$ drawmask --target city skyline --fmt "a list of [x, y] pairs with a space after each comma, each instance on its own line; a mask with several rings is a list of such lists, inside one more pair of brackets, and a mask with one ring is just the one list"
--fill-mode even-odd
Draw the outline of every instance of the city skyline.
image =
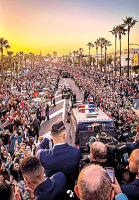
[[[119, 0], [115, 1], [105, 0], [106, 1], [100, 0], [97, 1], [93, 0], [73, 0], [69, 1], [63, 0], [23, 0], [0, 0], [0, 37], [3, 37], [9, 41], [11, 47], [14, 52], [19, 51], [31, 52], [39, 54], [40, 50], [43, 55], [56, 51], [60, 54], [65, 54], [69, 52], [77, 49], [80, 47], [84, 48], [84, 49], [87, 54], [88, 49], [86, 45], [89, 42], [93, 42], [99, 37], [104, 37], [111, 41], [112, 45], [109, 49], [114, 52], [114, 38], [109, 31], [116, 25], [119, 25], [126, 16], [131, 16], [139, 21], [139, 15], [138, 11], [139, 5], [139, 1], [137, 0], [129, 1], [131, 0]], [[130, 43], [135, 43], [139, 44], [139, 23], [135, 23], [137, 24], [131, 29]], [[127, 36], [123, 36], [122, 41], [122, 49], [127, 49]], [[119, 43], [118, 46], [119, 49]]]

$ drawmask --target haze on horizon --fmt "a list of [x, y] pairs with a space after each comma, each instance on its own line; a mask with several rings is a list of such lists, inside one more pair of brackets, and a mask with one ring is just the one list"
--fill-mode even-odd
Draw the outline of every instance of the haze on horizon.
[[[139, 21], [139, 1], [137, 0], [119, 0], [115, 1], [107, 0], [0, 0], [0, 37], [3, 37], [8, 40], [14, 52], [21, 51], [39, 53], [41, 49], [42, 54], [51, 53], [56, 50], [60, 54], [64, 54], [70, 51], [78, 49], [80, 47], [84, 48], [86, 53], [88, 49], [86, 45], [89, 42], [93, 42], [99, 37], [104, 37], [112, 42], [111, 50], [115, 49], [114, 48], [114, 38], [109, 31], [116, 25], [119, 25], [126, 16], [131, 16]], [[131, 31], [131, 36], [130, 43], [135, 43], [139, 44], [139, 22], [138, 22]], [[122, 48], [127, 48], [127, 36], [124, 36], [122, 40]]]

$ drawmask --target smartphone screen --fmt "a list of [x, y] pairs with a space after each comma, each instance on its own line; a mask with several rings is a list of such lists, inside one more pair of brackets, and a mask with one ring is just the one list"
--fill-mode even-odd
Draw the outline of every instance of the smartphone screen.
[[136, 111], [137, 110], [139, 109], [139, 99], [134, 99], [133, 102], [133, 107]]
[[128, 153], [124, 153], [126, 154], [123, 154], [124, 162], [127, 163], [129, 158], [129, 157]]
[[111, 179], [112, 183], [116, 182], [115, 181], [115, 173], [114, 168], [110, 167], [106, 167], [105, 170], [106, 170], [108, 174]]

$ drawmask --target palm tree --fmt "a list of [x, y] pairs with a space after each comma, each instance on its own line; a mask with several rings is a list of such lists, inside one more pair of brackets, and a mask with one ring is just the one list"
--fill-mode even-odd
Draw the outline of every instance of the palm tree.
[[135, 19], [132, 18], [134, 17], [125, 17], [127, 18], [123, 20], [124, 24], [123, 24], [126, 28], [127, 26], [128, 38], [128, 55], [127, 62], [128, 70], [128, 74], [127, 72], [128, 78], [130, 76], [130, 72], [129, 59], [130, 61], [129, 55], [129, 51], [130, 37], [130, 31], [132, 27], [136, 24], [137, 20]]
[[117, 31], [118, 36], [119, 34], [119, 39], [120, 53], [120, 77], [122, 75], [121, 64], [121, 43], [122, 35], [125, 35], [127, 30], [125, 29], [123, 25], [120, 25], [116, 27]]
[[0, 71], [2, 76], [1, 76], [3, 80], [3, 55], [4, 49], [6, 49], [10, 48], [10, 46], [8, 40], [4, 39], [5, 38], [0, 38], [0, 45], [1, 59], [1, 66]]
[[93, 49], [94, 45], [94, 44], [90, 42], [88, 42], [87, 45], [89, 47], [89, 51], [88, 55], [89, 59], [89, 65], [91, 65], [91, 58], [90, 51], [92, 47]]
[[14, 52], [12, 51], [7, 51], [7, 53], [9, 60], [9, 64], [11, 72], [11, 76], [12, 76], [13, 70], [12, 66], [13, 68], [12, 63], [12, 56]]
[[116, 74], [116, 64], [117, 56], [116, 58], [117, 46], [117, 28], [115, 27], [113, 27], [112, 31], [109, 32], [113, 33], [111, 34], [115, 36], [115, 53], [114, 60], [114, 64], [115, 76]]
[[24, 57], [25, 69], [28, 68], [27, 65], [27, 60], [29, 57], [29, 55], [28, 54], [24, 54]]
[[106, 73], [107, 63], [107, 47], [108, 47], [112, 45], [110, 41], [106, 40], [105, 40], [104, 44], [105, 50], [105, 70], [104, 70]]
[[97, 69], [98, 67], [98, 51], [99, 43], [98, 38], [94, 43], [96, 47], [96, 55], [97, 65]]
[[82, 67], [82, 64], [83, 52], [84, 51], [83, 48], [79, 48], [79, 52], [78, 50], [79, 56], [79, 67]]
[[102, 64], [103, 66], [102, 59], [102, 53], [104, 46], [105, 42], [105, 38], [102, 37], [98, 39], [98, 45], [100, 46], [101, 50], [101, 60], [100, 64], [101, 66], [101, 72], [102, 70]]
[[30, 60], [31, 64], [31, 68], [34, 67], [34, 54], [30, 52], [29, 55]]

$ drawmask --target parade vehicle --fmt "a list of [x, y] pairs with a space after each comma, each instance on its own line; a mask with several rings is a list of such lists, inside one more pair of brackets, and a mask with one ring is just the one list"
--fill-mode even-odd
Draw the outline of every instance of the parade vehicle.
[[112, 134], [114, 131], [115, 130], [113, 120], [105, 113], [99, 108], [95, 106], [96, 105], [88, 101], [87, 103], [77, 102], [71, 110], [70, 120], [69, 139], [72, 146], [73, 144], [73, 146], [77, 143], [79, 144], [80, 148], [86, 148], [86, 144], [92, 136], [96, 137], [97, 134], [101, 132], [107, 133], [112, 135]]
[[70, 78], [70, 75], [67, 71], [63, 71], [62, 74], [62, 78]]
[[71, 87], [67, 84], [63, 86], [65, 87], [62, 88], [62, 99], [69, 99], [71, 95], [72, 89], [71, 91]]

